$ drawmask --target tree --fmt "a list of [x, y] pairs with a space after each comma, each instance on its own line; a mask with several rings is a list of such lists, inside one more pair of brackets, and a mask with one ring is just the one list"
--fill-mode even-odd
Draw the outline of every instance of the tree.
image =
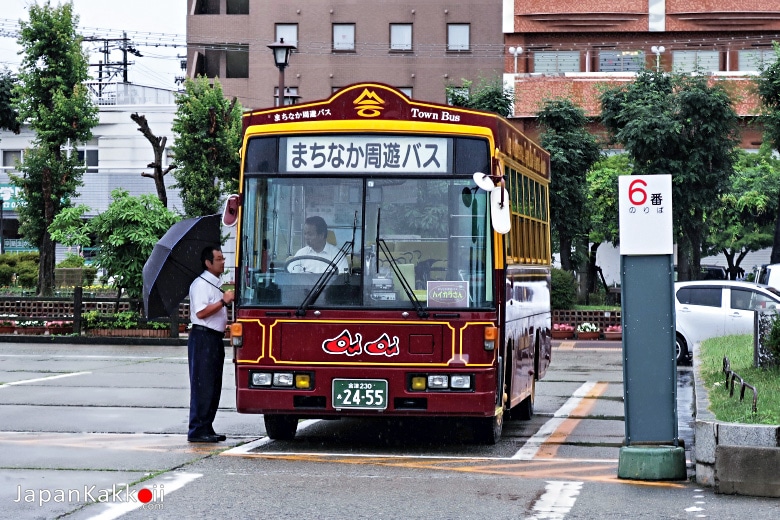
[[18, 111], [13, 107], [12, 98], [13, 87], [16, 81], [15, 77], [7, 68], [2, 71], [0, 71], [0, 129], [5, 129], [11, 131], [16, 134], [20, 134], [21, 126], [18, 116]]
[[481, 79], [477, 85], [473, 87], [473, 82], [463, 79], [461, 87], [451, 86], [446, 87], [447, 98], [451, 105], [466, 108], [488, 111], [506, 117], [512, 114], [514, 103], [513, 89], [505, 87], [500, 77], [490, 80]]
[[[143, 287], [142, 270], [155, 245], [168, 229], [180, 219], [178, 215], [164, 207], [158, 198], [149, 194], [133, 197], [126, 190], [117, 189], [112, 192], [112, 201], [106, 211], [87, 221], [83, 216], [90, 208], [82, 205], [64, 210], [56, 217], [49, 230], [54, 239], [67, 246], [99, 246], [96, 262], [113, 281], [113, 286], [119, 289], [120, 296], [124, 289], [130, 298], [141, 298]], [[96, 243], [92, 243], [92, 236], [96, 236]]]
[[194, 217], [218, 213], [221, 195], [237, 191], [239, 172], [239, 152], [241, 141], [241, 108], [235, 97], [231, 102], [225, 98], [218, 80], [214, 79], [213, 86], [205, 76], [192, 80], [185, 80], [185, 92], [176, 98], [177, 110], [173, 125], [175, 136], [173, 148], [175, 169], [173, 173], [180, 191], [186, 216]]
[[[762, 113], [760, 119], [764, 126], [764, 138], [776, 151], [780, 151], [780, 44], [774, 41], [775, 60], [761, 68], [760, 74], [756, 81], [758, 94], [762, 104]], [[780, 201], [777, 202], [778, 212], [775, 219], [770, 263], [780, 263]]]
[[19, 120], [29, 124], [36, 134], [32, 148], [27, 152], [20, 168], [21, 174], [11, 176], [12, 182], [20, 188], [22, 203], [18, 208], [21, 223], [20, 232], [29, 242], [37, 246], [40, 253], [40, 260], [37, 290], [39, 295], [51, 295], [54, 291], [55, 245], [47, 229], [62, 208], [68, 207], [80, 184], [84, 169], [75, 154], [63, 153], [63, 148], [88, 141], [92, 137], [91, 130], [98, 122], [98, 109], [91, 101], [84, 81], [88, 80], [88, 60], [80, 45], [80, 38], [76, 31], [78, 17], [73, 14], [71, 2], [53, 8], [48, 1], [45, 5], [32, 4], [29, 8], [29, 22], [21, 21], [18, 43], [22, 48], [22, 59], [13, 93], [13, 104], [19, 115]]
[[140, 175], [154, 179], [157, 194], [164, 207], [167, 207], [167, 194], [164, 182], [164, 176], [172, 170], [175, 166], [172, 164], [163, 170], [163, 156], [167, 140], [167, 136], [158, 137], [152, 131], [145, 116], [134, 112], [130, 117], [139, 127], [138, 129], [151, 144], [153, 149], [154, 161], [146, 166], [154, 170], [151, 174], [145, 172]]
[[738, 119], [728, 94], [720, 83], [710, 83], [707, 75], [669, 74], [657, 71], [643, 70], [638, 73], [635, 81], [603, 92], [601, 96], [603, 122], [615, 142], [621, 143], [632, 160], [636, 175], [671, 174], [673, 189], [673, 207], [676, 241], [678, 245], [678, 272], [681, 281], [698, 277], [706, 234], [706, 219], [716, 208], [733, 170], [734, 155], [738, 141]]
[[566, 98], [546, 100], [537, 116], [543, 131], [540, 138], [540, 145], [550, 153], [551, 182], [550, 187], [550, 210], [551, 226], [557, 239], [561, 265], [564, 270], [575, 271], [578, 263], [572, 256], [572, 246], [577, 246], [583, 259], [586, 255], [587, 239], [590, 229], [590, 222], [586, 204], [587, 196], [586, 173], [601, 156], [601, 148], [595, 137], [586, 130], [587, 118], [583, 110]]
[[708, 245], [710, 245], [709, 254], [723, 253], [727, 261], [729, 278], [734, 279], [745, 271], [740, 266], [741, 262], [750, 251], [757, 251], [772, 245], [775, 224], [778, 212], [778, 198], [780, 198], [780, 160], [772, 157], [771, 150], [765, 145], [758, 154], [741, 152], [730, 181], [730, 187], [721, 196], [721, 203], [708, 219], [709, 229]]
[[602, 243], [607, 242], [617, 246], [619, 239], [618, 176], [623, 175], [630, 175], [632, 171], [629, 157], [625, 154], [615, 154], [603, 158], [593, 165], [586, 175], [587, 187], [587, 203], [590, 216], [590, 231], [589, 235], [590, 247], [588, 257], [588, 293], [595, 292], [596, 284], [596, 274], [599, 270], [596, 261], [597, 250]]

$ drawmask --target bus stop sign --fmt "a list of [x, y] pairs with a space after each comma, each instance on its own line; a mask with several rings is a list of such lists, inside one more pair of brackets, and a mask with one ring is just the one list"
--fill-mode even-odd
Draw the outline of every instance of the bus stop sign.
[[673, 278], [673, 246], [671, 175], [652, 175], [647, 176], [623, 176], [619, 178], [619, 200], [622, 306], [625, 432], [625, 444], [620, 453], [618, 477], [643, 480], [664, 480], [686, 478], [684, 449], [679, 447], [676, 402], [676, 371]]

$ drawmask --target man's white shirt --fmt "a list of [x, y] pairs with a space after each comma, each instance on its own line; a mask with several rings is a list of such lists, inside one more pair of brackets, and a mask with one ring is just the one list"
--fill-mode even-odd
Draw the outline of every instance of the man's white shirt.
[[[318, 252], [308, 245], [300, 249], [295, 253], [294, 257], [307, 256], [316, 256], [324, 259], [324, 261], [320, 261], [312, 259], [293, 260], [288, 266], [288, 271], [291, 272], [323, 273], [328, 266], [328, 263], [334, 259], [339, 253], [339, 249], [330, 243], [326, 243], [322, 251]], [[347, 263], [344, 257], [337, 263], [338, 273], [343, 273], [347, 268]]]

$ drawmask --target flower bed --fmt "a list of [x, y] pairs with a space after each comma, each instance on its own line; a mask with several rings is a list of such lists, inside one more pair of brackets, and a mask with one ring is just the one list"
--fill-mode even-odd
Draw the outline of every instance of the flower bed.
[[600, 335], [600, 331], [598, 326], [596, 324], [588, 322], [584, 322], [576, 327], [577, 339], [584, 340], [589, 340], [598, 339]]
[[603, 333], [604, 339], [609, 340], [622, 340], [622, 327], [619, 325], [613, 325], [615, 326], [610, 326], [605, 329]]
[[20, 320], [15, 322], [15, 330], [16, 334], [29, 335], [42, 335], [46, 333], [46, 322], [41, 320]]
[[555, 323], [557, 324], [553, 324], [552, 333], [552, 339], [569, 339], [573, 338], [574, 334], [574, 326], [567, 324], [559, 324]]

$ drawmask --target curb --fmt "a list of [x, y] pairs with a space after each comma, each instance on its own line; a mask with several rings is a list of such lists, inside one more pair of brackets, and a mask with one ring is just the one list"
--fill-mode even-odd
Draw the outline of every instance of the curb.
[[780, 465], [780, 426], [768, 425], [755, 425], [719, 422], [709, 410], [708, 392], [702, 383], [698, 353], [700, 344], [695, 344], [693, 352], [695, 420], [694, 445], [693, 456], [695, 460], [696, 482], [705, 486], [714, 487], [716, 493], [769, 497], [780, 497], [780, 474], [777, 470]]
[[94, 345], [120, 345], [143, 346], [186, 346], [188, 339], [186, 335], [178, 338], [152, 338], [130, 337], [108, 337], [64, 335], [60, 336], [40, 335], [8, 335], [0, 335], [0, 343], [35, 344], [50, 344], [55, 345], [60, 344]]

